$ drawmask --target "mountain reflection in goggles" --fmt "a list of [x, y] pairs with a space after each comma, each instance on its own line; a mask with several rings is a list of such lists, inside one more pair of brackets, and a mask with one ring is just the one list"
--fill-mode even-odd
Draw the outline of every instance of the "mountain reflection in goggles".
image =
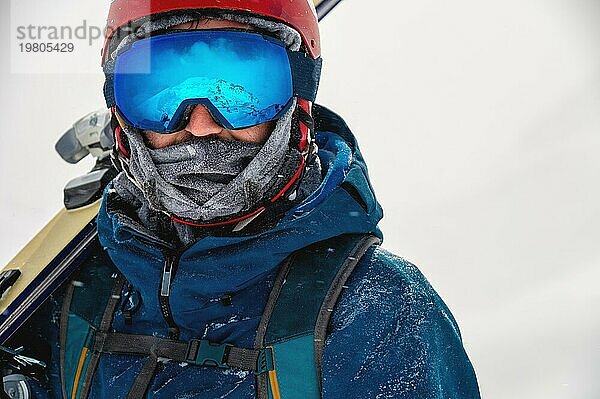
[[184, 128], [184, 115], [187, 107], [199, 104], [206, 106], [217, 121], [226, 129], [241, 129], [277, 119], [290, 106], [293, 95], [293, 79], [287, 51], [282, 42], [255, 33], [226, 30], [201, 30], [177, 32], [143, 39], [135, 42], [116, 58], [114, 73], [114, 96], [119, 113], [131, 124], [140, 129], [163, 133], [175, 132]]

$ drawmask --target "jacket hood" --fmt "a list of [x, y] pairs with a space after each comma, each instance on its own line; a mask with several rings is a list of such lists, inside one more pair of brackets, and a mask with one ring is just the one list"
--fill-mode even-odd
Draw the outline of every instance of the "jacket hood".
[[[98, 229], [100, 241], [119, 270], [139, 294], [142, 303], [132, 325], [126, 324], [119, 312], [115, 317], [115, 329], [130, 333], [147, 333], [147, 327], [158, 333], [166, 333], [166, 324], [163, 320], [158, 303], [164, 261], [167, 256], [174, 256], [178, 263], [176, 274], [171, 284], [170, 302], [175, 321], [180, 328], [184, 339], [200, 338], [251, 346], [276, 270], [283, 260], [293, 252], [317, 242], [346, 233], [371, 233], [383, 238], [377, 225], [383, 215], [368, 178], [367, 168], [354, 137], [341, 118], [325, 108], [316, 106], [315, 113], [317, 132], [316, 137], [324, 178], [318, 189], [301, 203], [287, 212], [275, 227], [256, 235], [240, 237], [204, 237], [180, 253], [176, 253], [165, 243], [152, 238], [127, 222], [128, 218], [109, 204], [115, 194], [110, 185], [105, 192], [98, 218]], [[225, 296], [232, 299], [226, 305], [222, 300]]]

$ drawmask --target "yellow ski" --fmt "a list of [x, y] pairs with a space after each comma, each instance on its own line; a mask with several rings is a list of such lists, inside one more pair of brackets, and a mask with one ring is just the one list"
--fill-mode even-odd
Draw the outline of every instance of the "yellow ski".
[[71, 273], [76, 268], [85, 249], [96, 237], [96, 229], [95, 220], [99, 207], [100, 201], [80, 209], [69, 211], [63, 208], [0, 272], [0, 284], [3, 294], [0, 300], [0, 344], [4, 342]]

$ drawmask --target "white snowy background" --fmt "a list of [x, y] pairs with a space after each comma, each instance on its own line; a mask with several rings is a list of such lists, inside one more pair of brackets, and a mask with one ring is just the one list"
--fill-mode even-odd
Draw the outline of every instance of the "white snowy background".
[[[483, 398], [596, 399], [600, 397], [600, 267], [600, 156], [600, 3], [596, 0], [416, 1], [346, 0], [321, 24], [325, 69], [318, 101], [337, 110], [354, 130], [370, 168], [372, 180], [386, 214], [382, 226], [386, 236], [385, 247], [416, 263], [449, 305], [461, 326], [465, 345], [476, 369]], [[13, 35], [8, 0], [0, 0], [0, 126], [0, 264], [4, 264], [61, 208], [63, 184], [92, 167], [89, 159], [74, 167], [63, 162], [52, 150], [57, 137], [81, 116], [103, 106], [101, 73], [12, 74], [10, 39]], [[63, 10], [60, 2], [38, 2], [35, 18], [58, 15], [102, 25], [109, 1], [83, 2]], [[94, 48], [88, 60], [77, 60], [93, 69], [99, 62], [99, 47]], [[32, 58], [38, 70], [46, 61]]]

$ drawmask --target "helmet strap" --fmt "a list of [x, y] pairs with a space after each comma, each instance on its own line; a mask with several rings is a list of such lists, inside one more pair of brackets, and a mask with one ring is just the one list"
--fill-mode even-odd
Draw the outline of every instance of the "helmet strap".
[[114, 107], [110, 110], [112, 111], [111, 123], [111, 127], [113, 131], [114, 139], [114, 143], [111, 154], [111, 161], [113, 165], [118, 172], [124, 172], [132, 182], [137, 185], [137, 183], [133, 177], [129, 169], [130, 147], [126, 136], [123, 131], [126, 125], [123, 120], [119, 116]]
[[302, 137], [299, 145], [299, 149], [302, 153], [305, 159], [305, 165], [311, 165], [318, 151], [318, 147], [315, 142], [316, 138], [315, 133], [315, 122], [310, 112], [311, 104], [309, 101], [302, 99], [298, 99], [296, 111], [294, 117], [298, 122], [300, 132]]

